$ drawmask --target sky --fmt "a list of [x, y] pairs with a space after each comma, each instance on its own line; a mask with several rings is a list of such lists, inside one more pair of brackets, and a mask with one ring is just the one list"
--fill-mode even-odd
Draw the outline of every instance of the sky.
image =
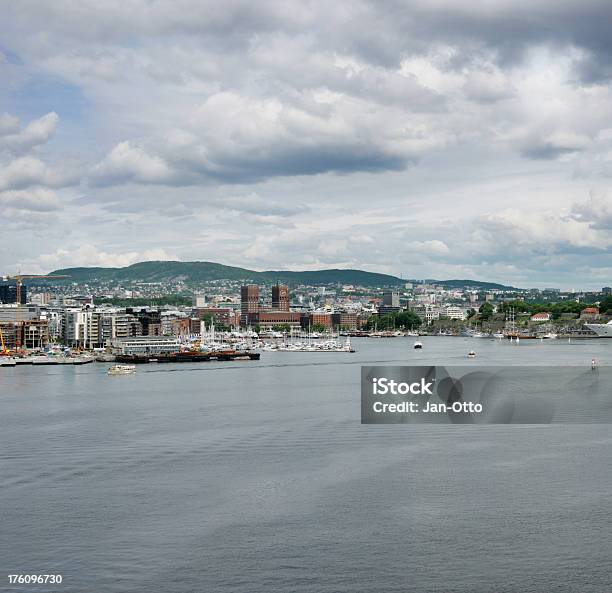
[[256, 269], [358, 268], [412, 278], [470, 278], [526, 287], [595, 288], [612, 284], [612, 35], [612, 4], [604, 1], [530, 0], [456, 0], [254, 2], [186, 0], [0, 1], [0, 274], [43, 273], [70, 266], [123, 266], [146, 260], [204, 260]]

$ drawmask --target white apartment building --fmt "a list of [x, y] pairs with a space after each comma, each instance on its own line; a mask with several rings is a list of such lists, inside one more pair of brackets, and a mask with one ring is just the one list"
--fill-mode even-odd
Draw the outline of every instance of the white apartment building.
[[111, 341], [111, 347], [116, 354], [130, 355], [147, 354], [176, 353], [180, 351], [180, 342], [178, 338], [163, 336], [135, 336], [137, 337], [118, 338]]
[[61, 334], [65, 343], [69, 345], [89, 348], [102, 347], [109, 343], [113, 339], [138, 335], [142, 330], [134, 316], [119, 310], [106, 310], [71, 308], [63, 311], [61, 323]]
[[467, 313], [465, 309], [461, 307], [457, 306], [450, 305], [445, 308], [445, 314], [449, 319], [464, 320], [467, 318]]
[[440, 309], [432, 304], [420, 304], [415, 307], [414, 310], [417, 315], [428, 324], [440, 318]]

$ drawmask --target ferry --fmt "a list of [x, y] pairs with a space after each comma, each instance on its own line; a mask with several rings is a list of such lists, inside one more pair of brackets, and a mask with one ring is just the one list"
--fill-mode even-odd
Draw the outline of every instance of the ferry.
[[117, 364], [112, 366], [107, 370], [107, 374], [112, 375], [121, 375], [132, 374], [136, 372], [136, 365], [129, 365]]

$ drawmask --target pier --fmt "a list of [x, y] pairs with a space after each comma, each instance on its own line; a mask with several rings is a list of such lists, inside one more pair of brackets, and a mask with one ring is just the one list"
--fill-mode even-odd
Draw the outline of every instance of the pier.
[[198, 352], [180, 352], [176, 353], [144, 354], [136, 354], [132, 355], [126, 354], [121, 354], [116, 356], [116, 361], [122, 363], [135, 364], [158, 363], [174, 363], [197, 362], [205, 362], [213, 360], [220, 361], [243, 360], [259, 360], [261, 354], [257, 352], [229, 350], [228, 351]]

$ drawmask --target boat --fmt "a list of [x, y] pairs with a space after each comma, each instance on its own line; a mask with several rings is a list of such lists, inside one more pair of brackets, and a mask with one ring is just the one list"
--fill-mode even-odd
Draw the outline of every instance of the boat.
[[2, 366], [11, 367], [16, 366], [16, 361], [14, 357], [10, 356], [2, 355], [4, 356], [0, 356], [0, 366]]
[[421, 349], [423, 348], [423, 344], [418, 339], [414, 344], [414, 349]]
[[476, 352], [473, 350], [472, 350], [468, 353], [468, 357], [472, 358], [476, 357]]
[[612, 338], [612, 320], [605, 324], [585, 324], [584, 326], [595, 333], [599, 337]]
[[542, 335], [541, 338], [544, 339], [556, 339], [558, 338], [558, 334], [553, 332], [549, 332], [547, 333]]
[[49, 356], [42, 354], [38, 355], [31, 356], [33, 365], [48, 365], [57, 364], [57, 363], [52, 356]]
[[133, 374], [136, 370], [136, 366], [134, 365], [117, 364], [112, 366], [107, 370], [107, 374], [112, 375], [120, 375]]
[[504, 333], [500, 332], [497, 332], [493, 334], [493, 337], [497, 339], [501, 339], [505, 338], [505, 337]]
[[355, 350], [350, 341], [350, 336], [347, 336], [346, 342], [342, 343], [336, 340], [327, 340], [323, 342], [319, 341], [315, 342], [284, 342], [277, 345], [271, 344], [265, 344], [262, 348], [263, 351], [301, 352], [345, 352], [354, 353]]

